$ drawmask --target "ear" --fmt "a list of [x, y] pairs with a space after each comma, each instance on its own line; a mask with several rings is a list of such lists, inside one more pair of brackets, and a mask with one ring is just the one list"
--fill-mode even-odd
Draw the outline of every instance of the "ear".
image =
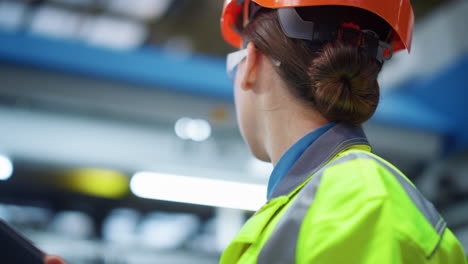
[[244, 67], [245, 69], [241, 79], [241, 86], [243, 90], [250, 90], [256, 82], [258, 77], [258, 71], [260, 59], [260, 53], [252, 42], [249, 42], [247, 46], [247, 55], [245, 61]]

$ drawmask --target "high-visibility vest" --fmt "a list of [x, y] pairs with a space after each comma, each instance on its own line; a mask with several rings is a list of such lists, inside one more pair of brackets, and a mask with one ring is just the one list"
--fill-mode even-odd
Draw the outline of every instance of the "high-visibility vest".
[[[241, 263], [282, 264], [290, 263], [335, 264], [341, 263], [372, 264], [417, 264], [421, 263], [460, 264], [467, 263], [463, 248], [434, 207], [398, 169], [379, 157], [371, 153], [361, 128], [339, 124], [323, 135], [305, 152], [288, 173], [289, 183], [282, 186], [282, 193], [269, 201], [249, 219], [221, 256], [220, 264]], [[296, 178], [305, 178], [295, 186], [291, 183]]]

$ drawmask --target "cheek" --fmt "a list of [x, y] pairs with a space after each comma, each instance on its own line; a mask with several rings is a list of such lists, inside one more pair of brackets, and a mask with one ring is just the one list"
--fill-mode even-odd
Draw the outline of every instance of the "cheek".
[[254, 105], [252, 98], [250, 98], [248, 93], [244, 91], [239, 87], [235, 87], [235, 101], [236, 115], [237, 121], [241, 135], [244, 141], [248, 146], [252, 154], [259, 159], [266, 161], [270, 160], [265, 154], [264, 148], [261, 143], [258, 133], [255, 132], [258, 131], [256, 119], [256, 113]]
[[237, 82], [235, 82], [234, 85], [234, 96], [236, 113], [236, 117], [239, 128], [241, 133], [245, 140], [244, 131], [245, 123], [244, 125], [245, 112], [245, 108], [246, 108], [245, 104], [245, 100], [242, 89], [238, 86]]
[[235, 83], [234, 86], [234, 94], [236, 114], [237, 121], [241, 135], [246, 143], [249, 147], [253, 155], [261, 160], [269, 161], [269, 157], [265, 153], [263, 145], [261, 143], [262, 141], [257, 132], [258, 130], [257, 113], [255, 107], [255, 100], [252, 98], [250, 93], [243, 90]]
[[240, 132], [245, 142], [251, 147], [256, 144], [256, 137], [254, 133], [255, 129], [255, 112], [253, 107], [252, 98], [248, 97], [251, 95], [249, 93], [241, 89], [239, 86], [235, 85], [235, 89], [234, 93], [235, 101], [236, 117]]
[[[259, 136], [256, 132], [258, 131], [257, 113], [255, 105], [255, 99], [250, 91], [244, 91], [240, 85], [240, 76], [236, 76], [234, 83], [234, 96], [236, 113], [236, 117], [238, 125], [241, 135], [245, 142], [249, 147], [253, 155], [259, 158], [259, 153], [263, 153], [263, 149], [260, 143]], [[240, 70], [238, 74], [243, 74]]]

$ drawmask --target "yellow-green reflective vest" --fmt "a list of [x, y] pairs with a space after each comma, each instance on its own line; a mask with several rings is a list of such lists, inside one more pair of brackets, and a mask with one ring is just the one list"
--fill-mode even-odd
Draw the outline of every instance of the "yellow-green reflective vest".
[[[323, 135], [300, 158], [288, 174], [289, 183], [283, 185], [283, 195], [278, 195], [269, 201], [249, 219], [221, 256], [220, 264], [241, 263], [282, 264], [289, 263], [334, 264], [342, 263], [353, 264], [417, 264], [421, 263], [446, 264], [467, 264], [463, 248], [431, 203], [426, 200], [406, 177], [396, 168], [379, 157], [372, 154], [360, 128], [339, 124]], [[307, 175], [303, 181], [294, 187], [294, 178], [303, 178]], [[307, 163], [307, 156], [311, 161]]]

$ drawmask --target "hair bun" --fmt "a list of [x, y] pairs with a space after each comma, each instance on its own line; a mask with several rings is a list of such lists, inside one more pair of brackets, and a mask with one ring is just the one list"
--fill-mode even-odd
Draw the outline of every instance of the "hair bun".
[[312, 65], [309, 69], [309, 77], [311, 78], [312, 90], [311, 96], [314, 100], [316, 108], [328, 121], [345, 121], [352, 124], [360, 124], [366, 121], [372, 116], [375, 111], [379, 101], [379, 86], [377, 81], [377, 77], [381, 69], [381, 65], [362, 50], [354, 45], [345, 43], [341, 41], [337, 41], [325, 45], [322, 50], [318, 52], [317, 57], [312, 61]]

